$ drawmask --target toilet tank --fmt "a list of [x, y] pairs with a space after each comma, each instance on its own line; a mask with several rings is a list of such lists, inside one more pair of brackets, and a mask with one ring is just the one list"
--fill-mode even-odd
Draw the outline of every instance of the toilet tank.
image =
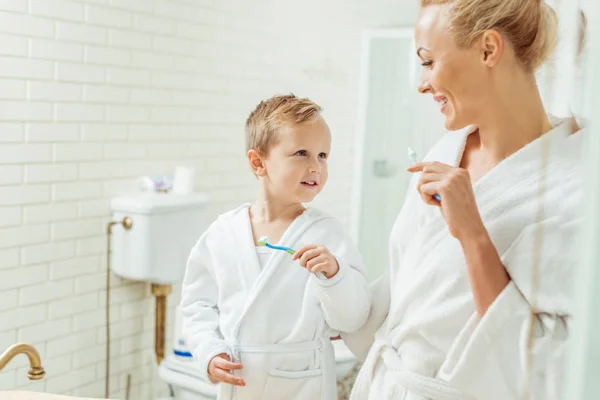
[[130, 217], [134, 225], [127, 231], [120, 225], [115, 225], [112, 230], [111, 245], [111, 267], [114, 273], [122, 277], [132, 280], [146, 281], [159, 284], [171, 284], [182, 280], [185, 270], [187, 259], [193, 246], [207, 227], [207, 196], [200, 194], [188, 194], [184, 195], [157, 193], [138, 193], [114, 198], [111, 202], [114, 221], [120, 221], [125, 217]]

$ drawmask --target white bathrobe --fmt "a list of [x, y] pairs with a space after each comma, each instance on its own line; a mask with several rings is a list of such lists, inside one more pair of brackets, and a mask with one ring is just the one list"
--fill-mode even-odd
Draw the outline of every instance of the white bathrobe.
[[[564, 378], [565, 348], [571, 311], [571, 286], [576, 264], [573, 254], [578, 248], [576, 239], [582, 184], [580, 158], [583, 132], [568, 135], [571, 125], [562, 121], [549, 132], [504, 160], [472, 186], [482, 219], [512, 280], [480, 319], [477, 315], [463, 252], [459, 241], [451, 236], [439, 208], [424, 204], [415, 188], [420, 174], [413, 176], [404, 206], [393, 228], [390, 243], [391, 269], [374, 285], [372, 310], [367, 325], [353, 335], [343, 335], [348, 346], [358, 355], [366, 359], [355, 384], [351, 400], [419, 399], [450, 400], [520, 400], [525, 390], [532, 394], [530, 399], [547, 400], [560, 398]], [[475, 129], [471, 126], [461, 131], [447, 133], [425, 159], [456, 166], [461, 160], [467, 135]], [[534, 326], [533, 339], [528, 345], [530, 326]]]
[[284, 251], [274, 251], [263, 270], [259, 266], [249, 218], [249, 204], [219, 216], [204, 234], [191, 252], [182, 289], [183, 332], [202, 371], [207, 371], [208, 362], [217, 354], [228, 353], [234, 361], [243, 363], [243, 370], [234, 372], [245, 380], [247, 387], [236, 387], [221, 385], [219, 399], [260, 400], [296, 399], [325, 400], [336, 400], [335, 359], [329, 337], [337, 331], [352, 332], [361, 327], [368, 316], [370, 305], [369, 287], [361, 257], [339, 222], [315, 209], [308, 209], [291, 224], [278, 244], [296, 249], [308, 244], [322, 244], [336, 257], [341, 270], [330, 280], [310, 273]]

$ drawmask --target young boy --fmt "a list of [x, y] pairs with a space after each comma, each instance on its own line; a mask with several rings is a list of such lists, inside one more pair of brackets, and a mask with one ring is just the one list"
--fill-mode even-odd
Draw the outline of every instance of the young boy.
[[[335, 358], [329, 338], [337, 332], [351, 332], [361, 328], [370, 310], [370, 295], [361, 257], [339, 222], [320, 211], [302, 206], [314, 199], [324, 186], [328, 178], [327, 161], [330, 152], [331, 134], [318, 105], [309, 100], [287, 95], [273, 97], [260, 103], [246, 121], [246, 143], [249, 165], [257, 178], [260, 190], [256, 201], [221, 215], [202, 236], [191, 252], [182, 290], [183, 331], [193, 355], [212, 382], [221, 382], [219, 399], [260, 400], [336, 400]], [[268, 236], [269, 242], [298, 250], [294, 254], [259, 246], [261, 236]]]

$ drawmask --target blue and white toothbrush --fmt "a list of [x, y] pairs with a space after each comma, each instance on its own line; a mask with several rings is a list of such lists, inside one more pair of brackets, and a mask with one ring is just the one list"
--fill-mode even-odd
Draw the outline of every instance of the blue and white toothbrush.
[[[292, 255], [293, 255], [297, 252], [296, 251], [288, 247], [279, 246], [270, 244], [268, 240], [268, 236], [263, 236], [258, 239], [258, 244], [276, 250], [284, 251]], [[324, 271], [320, 271], [322, 275], [326, 276], [326, 274]]]
[[[418, 163], [417, 159], [417, 155], [415, 151], [410, 147], [408, 147], [408, 157], [410, 161], [414, 164]], [[433, 198], [437, 200], [439, 202], [441, 202], [441, 196], [437, 193], [433, 195]]]
[[262, 236], [258, 241], [259, 244], [275, 250], [279, 250], [287, 252], [292, 255], [294, 255], [296, 251], [290, 248], [286, 247], [273, 245], [268, 242], [268, 236]]

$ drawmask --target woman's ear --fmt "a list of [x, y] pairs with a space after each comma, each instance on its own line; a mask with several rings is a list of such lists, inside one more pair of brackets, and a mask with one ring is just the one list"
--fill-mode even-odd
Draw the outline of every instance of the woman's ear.
[[481, 53], [482, 62], [489, 67], [493, 67], [498, 64], [500, 60], [503, 53], [504, 47], [504, 39], [500, 33], [495, 30], [489, 30], [484, 32], [480, 39]]
[[248, 151], [247, 156], [250, 166], [252, 170], [257, 177], [266, 176], [266, 168], [264, 164], [264, 160], [256, 150], [252, 149]]

